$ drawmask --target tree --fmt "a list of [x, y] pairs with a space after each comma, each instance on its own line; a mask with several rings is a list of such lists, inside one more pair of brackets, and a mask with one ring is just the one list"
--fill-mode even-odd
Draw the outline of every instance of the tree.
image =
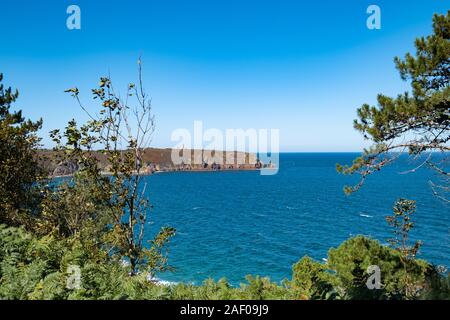
[[[418, 289], [425, 289], [426, 285], [427, 275], [430, 271], [431, 267], [427, 262], [417, 259], [411, 260], [408, 269], [408, 275], [405, 272], [401, 254], [397, 250], [381, 245], [378, 241], [361, 236], [357, 236], [344, 242], [337, 248], [329, 249], [327, 267], [335, 273], [337, 278], [337, 282], [336, 287], [342, 290], [341, 296], [346, 299], [405, 299], [405, 277], [408, 276], [411, 284], [414, 283]], [[378, 266], [381, 271], [381, 289], [370, 289], [366, 286], [366, 282], [369, 276], [368, 267], [373, 265]]]
[[39, 198], [39, 193], [36, 183], [43, 178], [43, 171], [38, 167], [36, 150], [39, 145], [40, 140], [35, 133], [41, 128], [42, 120], [33, 122], [24, 118], [21, 111], [11, 111], [11, 106], [15, 102], [19, 95], [17, 90], [13, 91], [11, 87], [5, 88], [2, 82], [4, 76], [0, 73], [0, 223], [4, 223], [17, 226], [23, 224], [29, 225], [30, 216], [37, 214]]
[[372, 141], [373, 145], [368, 149], [349, 166], [337, 165], [337, 171], [346, 174], [359, 174], [362, 178], [357, 185], [344, 187], [347, 194], [360, 188], [367, 176], [381, 169], [396, 159], [406, 151], [410, 155], [421, 160], [421, 164], [411, 170], [413, 171], [426, 164], [440, 174], [441, 183], [430, 183], [436, 195], [448, 201], [445, 195], [449, 190], [450, 173], [446, 170], [449, 160], [447, 153], [450, 149], [449, 143], [450, 109], [450, 88], [449, 84], [450, 68], [450, 11], [445, 15], [433, 15], [433, 35], [416, 39], [415, 45], [416, 51], [415, 57], [408, 52], [404, 59], [395, 58], [395, 63], [402, 79], [410, 82], [413, 91], [401, 94], [394, 98], [379, 94], [377, 98], [378, 106], [372, 106], [365, 104], [357, 110], [358, 119], [354, 121], [354, 128], [363, 134], [364, 138]]
[[307, 300], [312, 299], [326, 299], [335, 298], [335, 292], [333, 292], [333, 282], [335, 278], [332, 274], [328, 273], [325, 265], [315, 261], [307, 256], [305, 256], [297, 262], [292, 268], [292, 279], [289, 283], [290, 287], [295, 295], [295, 299]]
[[409, 244], [409, 233], [414, 226], [411, 216], [415, 212], [416, 208], [415, 201], [404, 199], [400, 199], [394, 204], [393, 215], [391, 216], [387, 216], [386, 219], [387, 223], [392, 227], [394, 236], [389, 242], [394, 249], [400, 253], [400, 260], [403, 267], [405, 276], [404, 279], [404, 294], [408, 299], [413, 298], [417, 295], [417, 291], [421, 289], [416, 286], [410, 279], [409, 268], [413, 263], [422, 244], [419, 240], [412, 245]]
[[[150, 243], [150, 248], [144, 247], [144, 231], [147, 224], [150, 211], [152, 207], [146, 194], [146, 183], [142, 180], [143, 170], [143, 164], [142, 156], [145, 149], [149, 144], [154, 130], [154, 119], [151, 108], [151, 103], [143, 88], [142, 79], [142, 67], [139, 59], [138, 64], [138, 85], [129, 84], [127, 90], [125, 99], [121, 99], [115, 91], [110, 78], [106, 77], [100, 78], [100, 82], [97, 88], [92, 89], [93, 99], [99, 100], [101, 104], [98, 116], [93, 116], [81, 102], [78, 89], [74, 88], [67, 90], [76, 100], [81, 107], [91, 119], [79, 128], [75, 120], [69, 122], [63, 133], [58, 130], [51, 131], [51, 135], [57, 146], [57, 150], [62, 151], [66, 161], [75, 161], [80, 169], [76, 176], [82, 174], [90, 180], [96, 196], [107, 203], [103, 206], [111, 222], [108, 232], [103, 236], [109, 251], [120, 259], [125, 258], [130, 267], [130, 274], [134, 275], [143, 270], [153, 273], [167, 269], [167, 259], [166, 244], [176, 231], [172, 228], [166, 227], [162, 228]], [[97, 153], [93, 151], [99, 151], [107, 160], [109, 171], [106, 175], [102, 174]], [[85, 218], [91, 219], [93, 215], [87, 214]]]
[[109, 230], [109, 227], [113, 221], [108, 213], [108, 205], [110, 205], [110, 195], [104, 192], [104, 190], [98, 187], [96, 180], [85, 172], [78, 172], [70, 179], [65, 179], [44, 190], [39, 219], [36, 221], [39, 227], [35, 228], [38, 234], [45, 235], [54, 232], [61, 238], [68, 238], [70, 237], [78, 239], [86, 245], [88, 242], [101, 243], [102, 239]]

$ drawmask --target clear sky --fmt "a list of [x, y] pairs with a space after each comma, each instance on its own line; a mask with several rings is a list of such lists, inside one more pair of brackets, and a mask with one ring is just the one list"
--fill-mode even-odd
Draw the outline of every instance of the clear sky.
[[[185, 1], [162, 0], [144, 1], [62, 0], [30, 1], [2, 1], [0, 8], [0, 72], [4, 73], [4, 83], [18, 88], [21, 94], [17, 104], [28, 118], [44, 118], [44, 127], [41, 133], [45, 145], [49, 148], [48, 130], [62, 128], [70, 118], [87, 119], [71, 97], [62, 91], [73, 86], [80, 88], [83, 100], [89, 102], [89, 89], [95, 87], [99, 77], [110, 73], [113, 80], [125, 89], [127, 83], [136, 81], [136, 60], [140, 54], [143, 60], [145, 85], [153, 100], [157, 128], [153, 146], [168, 147], [175, 145], [170, 139], [172, 131], [178, 128], [192, 129], [194, 120], [202, 120], [206, 128], [269, 128], [280, 128], [280, 147], [282, 151], [357, 151], [367, 144], [352, 127], [355, 111], [362, 103], [375, 103], [376, 93], [395, 95], [407, 89], [407, 85], [401, 81], [393, 63], [393, 57], [412, 50], [415, 37], [430, 34], [432, 13], [443, 13], [450, 9], [450, 0], [338, 0], [296, 1], [229, 0]], [[68, 30], [66, 26], [66, 8], [75, 3], [81, 8], [81, 30]], [[371, 3], [381, 7], [381, 30], [370, 30], [366, 28], [367, 8]]]

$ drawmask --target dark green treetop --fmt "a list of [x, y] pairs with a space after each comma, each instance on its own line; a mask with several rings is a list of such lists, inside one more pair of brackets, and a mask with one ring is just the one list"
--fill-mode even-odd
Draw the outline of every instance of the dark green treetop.
[[21, 111], [12, 111], [11, 108], [19, 95], [18, 90], [12, 90], [11, 87], [6, 88], [2, 83], [3, 75], [0, 73], [0, 223], [5, 223], [9, 225], [13, 225], [26, 224], [26, 219], [34, 212], [37, 207], [38, 192], [36, 188], [36, 183], [43, 174], [37, 165], [37, 157], [36, 150], [39, 144], [40, 140], [35, 133], [41, 128], [42, 120], [34, 122], [23, 117]]

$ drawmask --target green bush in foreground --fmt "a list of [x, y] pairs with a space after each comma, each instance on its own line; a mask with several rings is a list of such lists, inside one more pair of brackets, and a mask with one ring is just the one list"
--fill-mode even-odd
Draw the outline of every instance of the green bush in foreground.
[[[21, 228], [0, 225], [0, 298], [7, 299], [242, 299], [403, 299], [404, 274], [398, 252], [385, 246], [380, 245], [378, 241], [359, 236], [348, 240], [335, 249], [331, 249], [328, 256], [328, 263], [322, 264], [306, 256], [293, 266], [292, 279], [279, 283], [271, 282], [269, 278], [247, 276], [246, 282], [237, 287], [233, 287], [224, 279], [217, 281], [206, 279], [202, 285], [180, 284], [165, 286], [148, 281], [147, 274], [129, 275], [126, 268], [118, 261], [106, 255], [92, 254], [81, 245], [78, 240], [68, 239], [58, 239], [52, 235], [40, 237], [32, 235]], [[439, 274], [434, 267], [422, 260], [416, 260], [411, 267], [409, 273], [418, 289], [417, 299], [450, 299], [449, 279]], [[378, 290], [369, 290], [365, 285], [368, 275], [365, 271], [370, 264], [380, 265], [382, 288]], [[67, 271], [70, 265], [80, 266], [81, 276], [80, 287], [71, 289], [67, 287], [70, 275]]]

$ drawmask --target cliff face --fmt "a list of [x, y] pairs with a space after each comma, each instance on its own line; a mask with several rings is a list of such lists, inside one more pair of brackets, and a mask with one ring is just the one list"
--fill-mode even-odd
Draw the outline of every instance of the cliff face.
[[65, 161], [57, 164], [56, 168], [53, 171], [52, 175], [55, 176], [62, 176], [71, 175], [75, 173], [79, 168], [78, 164], [74, 162], [70, 161]]
[[[143, 157], [144, 173], [150, 173], [162, 171], [191, 171], [224, 170], [246, 170], [259, 169], [260, 167], [255, 154], [240, 152], [224, 152], [220, 151], [212, 152], [209, 150], [178, 150], [149, 148], [144, 150]], [[49, 175], [58, 176], [71, 175], [76, 172], [79, 168], [78, 164], [73, 161], [61, 161], [59, 152], [48, 150], [41, 150], [39, 155], [40, 161], [40, 165], [48, 171]], [[93, 156], [98, 159], [100, 169], [106, 173], [109, 171], [108, 164], [105, 154], [98, 152], [94, 152]], [[174, 164], [172, 160], [172, 152], [183, 154], [183, 163]]]

